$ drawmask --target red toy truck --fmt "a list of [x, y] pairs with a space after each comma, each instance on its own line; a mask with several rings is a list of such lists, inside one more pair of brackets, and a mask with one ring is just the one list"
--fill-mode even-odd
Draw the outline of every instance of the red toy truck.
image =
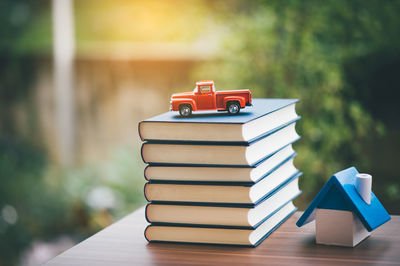
[[171, 104], [170, 111], [179, 111], [180, 115], [184, 117], [187, 117], [191, 115], [193, 111], [208, 110], [227, 111], [231, 114], [235, 114], [239, 113], [241, 108], [245, 108], [247, 106], [251, 106], [251, 92], [248, 90], [222, 91], [215, 92], [215, 88], [214, 81], [211, 80], [207, 81], [198, 81], [193, 92], [187, 92], [175, 94], [172, 94], [170, 104]]

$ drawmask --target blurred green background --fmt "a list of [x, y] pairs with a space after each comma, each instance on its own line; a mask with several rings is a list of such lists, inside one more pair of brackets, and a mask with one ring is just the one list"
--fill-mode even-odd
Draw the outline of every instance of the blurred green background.
[[[72, 104], [55, 87], [55, 65], [53, 57], [54, 31], [64, 34], [63, 28], [54, 28], [53, 1], [2, 0], [0, 6], [0, 265], [34, 265], [45, 261], [144, 204], [143, 190], [143, 164], [139, 156], [140, 142], [136, 129], [139, 121], [168, 110], [170, 93], [191, 90], [196, 80], [215, 79], [217, 89], [251, 89], [255, 97], [284, 97], [301, 99], [296, 111], [303, 117], [296, 129], [303, 138], [294, 147], [299, 154], [294, 164], [304, 173], [300, 183], [303, 193], [296, 203], [303, 210], [332, 174], [351, 165], [374, 176], [373, 190], [391, 214], [400, 214], [399, 150], [400, 146], [399, 100], [400, 46], [400, 1], [285, 1], [193, 0], [109, 1], [103, 0], [63, 1], [72, 5], [72, 26], [75, 46], [72, 68]], [[58, 124], [65, 125], [71, 136], [60, 134]], [[65, 112], [70, 112], [74, 120], [64, 122]]]

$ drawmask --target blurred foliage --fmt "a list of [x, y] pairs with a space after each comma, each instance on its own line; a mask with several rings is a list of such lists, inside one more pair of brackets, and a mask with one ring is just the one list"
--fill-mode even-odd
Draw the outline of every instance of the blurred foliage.
[[1, 178], [0, 195], [0, 265], [12, 265], [17, 263], [20, 253], [24, 250], [35, 240], [52, 240], [55, 236], [68, 235], [79, 241], [112, 223], [115, 218], [119, 218], [145, 203], [143, 192], [144, 180], [142, 176], [143, 167], [137, 149], [118, 149], [107, 161], [68, 169], [63, 169], [50, 165], [44, 156], [45, 152], [33, 147], [30, 143], [0, 138], [0, 174]]
[[[42, 10], [49, 9], [49, 1], [16, 1], [1, 1], [0, 6], [0, 124], [0, 128], [2, 136], [13, 136], [17, 133], [16, 124], [14, 118], [11, 114], [17, 102], [29, 99], [31, 85], [35, 78], [35, 70], [37, 62], [31, 56], [27, 55], [28, 50], [36, 46], [37, 43], [44, 39], [44, 34], [34, 34], [36, 38], [28, 37], [34, 29], [40, 29], [48, 34], [49, 33], [50, 25], [35, 24], [42, 19]], [[51, 39], [51, 35], [47, 37], [47, 39]], [[32, 27], [34, 23], [36, 26]]]
[[0, 141], [0, 174], [1, 178], [0, 195], [0, 209], [1, 213], [0, 226], [0, 265], [10, 265], [14, 262], [21, 251], [28, 246], [33, 239], [38, 238], [45, 239], [48, 237], [59, 234], [72, 229], [73, 225], [68, 218], [69, 212], [67, 208], [66, 199], [61, 191], [60, 186], [54, 187], [48, 187], [42, 177], [46, 162], [43, 156], [43, 152], [34, 148], [28, 143], [1, 138]]
[[20, 55], [25, 55], [32, 52], [49, 54], [51, 50], [52, 38], [51, 29], [51, 2], [48, 0], [13, 0], [0, 1], [0, 55], [2, 59], [6, 56], [10, 58], [18, 59]]
[[[30, 94], [29, 90], [35, 76], [35, 61], [23, 52], [24, 47], [32, 47], [35, 43], [35, 38], [27, 42], [21, 40], [22, 36], [31, 30], [32, 22], [40, 19], [44, 1], [1, 1], [0, 6], [0, 130], [0, 256], [0, 265], [14, 265], [21, 251], [29, 246], [33, 239], [38, 237], [45, 238], [60, 231], [65, 224], [64, 219], [66, 214], [63, 199], [57, 196], [58, 192], [48, 190], [41, 177], [46, 161], [42, 151], [30, 143], [23, 140], [24, 138], [18, 134], [17, 126], [12, 115], [15, 104], [20, 101], [27, 99]], [[49, 226], [49, 216], [54, 221], [53, 226]]]
[[[205, 63], [194, 75], [194, 80], [212, 76], [216, 81], [220, 89], [233, 89], [250, 88], [255, 97], [271, 97], [300, 98], [296, 111], [304, 118], [297, 124], [297, 130], [303, 138], [294, 146], [298, 154], [296, 165], [305, 173], [301, 181], [301, 188], [304, 193], [299, 204], [304, 209], [328, 178], [334, 173], [349, 166], [354, 165], [361, 171], [371, 172], [370, 157], [364, 153], [363, 145], [374, 137], [379, 138], [384, 132], [384, 124], [372, 116], [365, 99], [366, 90], [378, 89], [375, 94], [379, 94], [379, 88], [369, 88], [355, 83], [356, 76], [349, 69], [359, 70], [365, 68], [366, 62], [356, 60], [378, 51], [386, 51], [386, 54], [398, 55], [400, 48], [399, 21], [400, 2], [362, 1], [312, 1], [232, 1], [230, 5], [224, 5], [224, 0], [213, 6], [228, 29], [220, 56], [213, 63]], [[398, 186], [390, 186], [390, 193], [382, 195], [386, 201], [396, 200], [390, 197], [396, 195]], [[362, 76], [365, 72], [359, 71], [357, 78], [374, 80], [378, 83], [380, 79], [376, 76], [370, 77]], [[392, 86], [392, 93], [399, 95]], [[374, 99], [368, 98], [373, 104]]]
[[[143, 177], [144, 164], [141, 159], [140, 155], [139, 148], [118, 148], [107, 160], [98, 162], [91, 164], [86, 164], [75, 168], [63, 170], [61, 172], [59, 168], [50, 170], [46, 175], [48, 179], [52, 179], [58, 175], [64, 188], [64, 192], [68, 198], [72, 198], [84, 203], [94, 212], [107, 210], [112, 217], [120, 218], [143, 204], [145, 201], [143, 194], [143, 189], [145, 181]], [[101, 228], [109, 224], [109, 222], [105, 224], [96, 224]]]

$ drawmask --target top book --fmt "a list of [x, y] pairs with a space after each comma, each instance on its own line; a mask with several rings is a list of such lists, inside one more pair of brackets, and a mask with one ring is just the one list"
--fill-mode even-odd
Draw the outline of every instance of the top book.
[[295, 121], [299, 119], [295, 111], [295, 104], [299, 101], [296, 99], [253, 99], [253, 107], [248, 108], [239, 114], [233, 115], [222, 113], [202, 111], [197, 113], [190, 117], [182, 117], [176, 112], [167, 112], [143, 121], [139, 122], [139, 134], [142, 141], [165, 142], [227, 142], [248, 144], [270, 133], [277, 128], [281, 126]]

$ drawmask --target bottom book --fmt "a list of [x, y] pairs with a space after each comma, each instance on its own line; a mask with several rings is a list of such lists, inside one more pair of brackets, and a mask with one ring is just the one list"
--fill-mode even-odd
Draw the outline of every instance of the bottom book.
[[258, 245], [294, 213], [297, 209], [292, 202], [289, 202], [267, 220], [254, 229], [246, 229], [218, 228], [195, 226], [172, 226], [150, 225], [145, 229], [145, 237], [150, 242], [167, 242], [190, 243], [213, 244], [232, 245], [249, 246], [254, 247]]

